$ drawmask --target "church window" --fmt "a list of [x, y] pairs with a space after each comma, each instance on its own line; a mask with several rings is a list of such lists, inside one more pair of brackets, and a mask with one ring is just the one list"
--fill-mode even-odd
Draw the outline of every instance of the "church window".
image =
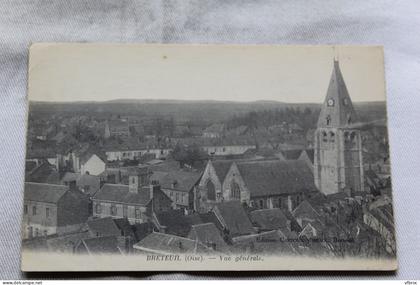
[[325, 132], [322, 133], [323, 141], [323, 142], [327, 142], [327, 133]]
[[350, 115], [348, 115], [347, 119], [347, 123], [350, 124], [352, 123], [352, 119]]
[[231, 186], [231, 197], [234, 199], [240, 199], [240, 188], [238, 184], [234, 181], [232, 181]]
[[330, 142], [335, 142], [335, 136], [334, 132], [330, 132]]
[[346, 98], [343, 99], [343, 103], [346, 107], [348, 104], [348, 99]]
[[326, 124], [328, 127], [331, 123], [331, 117], [329, 114], [326, 118]]
[[212, 201], [216, 200], [216, 194], [215, 187], [212, 181], [210, 179], [207, 183], [207, 187], [206, 185], [207, 191], [207, 198], [210, 200], [214, 200]]
[[350, 135], [351, 142], [352, 141], [354, 141], [355, 137], [356, 136], [354, 132], [353, 131]]

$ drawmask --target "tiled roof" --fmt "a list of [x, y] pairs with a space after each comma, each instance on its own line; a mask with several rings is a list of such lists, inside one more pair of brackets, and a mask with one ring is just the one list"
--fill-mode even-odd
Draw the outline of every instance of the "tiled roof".
[[30, 171], [26, 173], [26, 177], [25, 178], [26, 182], [46, 183], [51, 184], [59, 184], [60, 179], [59, 174], [55, 169], [56, 168], [47, 162], [44, 162]]
[[108, 236], [104, 237], [100, 237], [85, 239], [82, 240], [83, 245], [84, 245], [90, 254], [94, 254], [121, 253], [120, 249], [118, 247], [118, 241], [116, 237], [114, 236]]
[[37, 183], [30, 182], [26, 182], [24, 192], [24, 199], [26, 200], [42, 202], [53, 203], [57, 203], [60, 199], [68, 190], [67, 186], [51, 184]]
[[233, 162], [232, 160], [217, 160], [211, 162], [213, 167], [215, 170], [216, 174], [222, 184]]
[[213, 211], [220, 220], [223, 225], [227, 228], [232, 236], [242, 235], [254, 233], [255, 231], [244, 209], [239, 201], [229, 201], [216, 204]]
[[166, 227], [166, 231], [167, 233], [186, 237], [190, 230], [192, 225], [197, 224], [201, 224], [202, 220], [198, 214], [184, 215], [184, 211], [182, 210], [176, 210], [164, 211], [156, 213], [156, 217], [160, 225]]
[[198, 182], [201, 176], [201, 172], [189, 171], [184, 171], [181, 170], [177, 171], [164, 172], [156, 171], [152, 174], [151, 180], [157, 180], [160, 184], [163, 189], [170, 189], [177, 190], [185, 192], [189, 192]]
[[94, 194], [93, 199], [96, 200], [116, 202], [130, 204], [140, 205], [144, 206], [148, 204], [151, 200], [150, 193], [149, 189], [141, 188], [138, 193], [129, 192], [129, 186], [121, 184], [110, 184], [108, 183], [103, 185], [101, 189]]
[[197, 240], [203, 244], [214, 249], [218, 251], [225, 251], [229, 249], [227, 245], [221, 236], [219, 231], [216, 226], [212, 223], [205, 223], [203, 224], [192, 225], [191, 230], [187, 237], [193, 240]]
[[[355, 111], [340, 69], [338, 61], [334, 61], [334, 64], [332, 73], [327, 91], [326, 97], [321, 109], [318, 122], [318, 127], [337, 127], [346, 126], [356, 122], [357, 118]], [[327, 115], [329, 118], [329, 124], [327, 124]], [[349, 123], [349, 118], [351, 119]]]
[[298, 159], [302, 152], [302, 150], [298, 149], [296, 150], [286, 150], [282, 151], [282, 154], [285, 159], [290, 160], [296, 160]]
[[136, 244], [134, 246], [135, 249], [141, 250], [159, 253], [208, 253], [214, 251], [197, 241], [173, 235], [166, 234], [155, 232], [153, 232]]
[[120, 236], [122, 235], [121, 231], [111, 217], [107, 217], [103, 218], [93, 219], [87, 222], [88, 229], [89, 229], [92, 234], [99, 236]]
[[287, 228], [288, 220], [281, 210], [277, 208], [275, 209], [264, 209], [252, 211], [250, 214], [250, 218], [253, 224], [254, 224], [260, 228], [260, 230], [273, 230], [283, 228]]
[[211, 125], [204, 130], [204, 132], [212, 132], [219, 133], [223, 132], [225, 128], [224, 124], [213, 124]]
[[308, 218], [315, 220], [320, 218], [320, 214], [316, 211], [308, 201], [305, 200], [299, 204], [293, 211], [292, 213], [295, 218], [301, 217]]
[[312, 171], [304, 161], [293, 160], [289, 161], [272, 160], [268, 161], [253, 161], [236, 163], [242, 178], [253, 197], [266, 196], [284, 194], [290, 194], [294, 193], [315, 191], [316, 187], [314, 183], [314, 179]]

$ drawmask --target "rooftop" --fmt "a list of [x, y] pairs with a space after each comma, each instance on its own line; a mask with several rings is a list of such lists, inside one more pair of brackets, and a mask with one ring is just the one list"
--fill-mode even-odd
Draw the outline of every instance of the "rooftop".
[[67, 186], [51, 184], [41, 183], [25, 182], [24, 193], [24, 199], [27, 200], [40, 202], [53, 203], [57, 203], [61, 198], [68, 190]]

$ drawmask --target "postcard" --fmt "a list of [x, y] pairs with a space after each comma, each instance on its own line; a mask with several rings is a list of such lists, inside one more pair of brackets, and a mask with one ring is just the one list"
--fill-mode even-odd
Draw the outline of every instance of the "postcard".
[[183, 45], [40, 43], [31, 45], [29, 53], [27, 142], [22, 227], [22, 271], [180, 271], [293, 270], [396, 270], [397, 266], [385, 90], [383, 48], [377, 46]]

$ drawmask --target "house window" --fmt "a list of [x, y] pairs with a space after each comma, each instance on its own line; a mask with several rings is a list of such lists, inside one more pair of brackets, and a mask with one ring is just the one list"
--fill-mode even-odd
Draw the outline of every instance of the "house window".
[[46, 217], [47, 219], [50, 215], [50, 209], [48, 208], [46, 208]]
[[26, 205], [24, 205], [24, 214], [27, 215], [28, 213], [28, 206]]
[[35, 237], [38, 237], [39, 235], [39, 229], [37, 228], [35, 228]]
[[179, 199], [179, 193], [176, 193], [176, 198], [175, 199], [177, 203]]
[[117, 214], [117, 207], [115, 205], [111, 205], [111, 214], [112, 216], [116, 216]]
[[95, 209], [97, 214], [101, 214], [101, 205], [99, 202], [97, 205], [96, 203]]
[[33, 205], [32, 210], [32, 214], [35, 215], [36, 215], [37, 210], [35, 205], [34, 207]]
[[207, 196], [208, 200], [214, 200], [212, 201], [216, 200], [216, 194], [215, 187], [212, 181], [210, 179], [207, 183], [206, 187], [207, 189]]
[[128, 215], [128, 212], [127, 205], [123, 205], [123, 216], [125, 219]]
[[139, 208], [136, 208], [135, 211], [135, 219], [140, 219], [141, 217], [141, 213]]
[[264, 208], [264, 200], [259, 200], [259, 206], [260, 208]]
[[239, 185], [234, 181], [232, 181], [231, 186], [231, 196], [233, 199], [237, 199], [240, 200], [241, 193]]
[[283, 204], [283, 199], [284, 198], [280, 197], [278, 199], [278, 207], [281, 208], [282, 208]]
[[46, 230], [44, 230], [44, 236], [47, 236], [48, 235], [48, 231]]

